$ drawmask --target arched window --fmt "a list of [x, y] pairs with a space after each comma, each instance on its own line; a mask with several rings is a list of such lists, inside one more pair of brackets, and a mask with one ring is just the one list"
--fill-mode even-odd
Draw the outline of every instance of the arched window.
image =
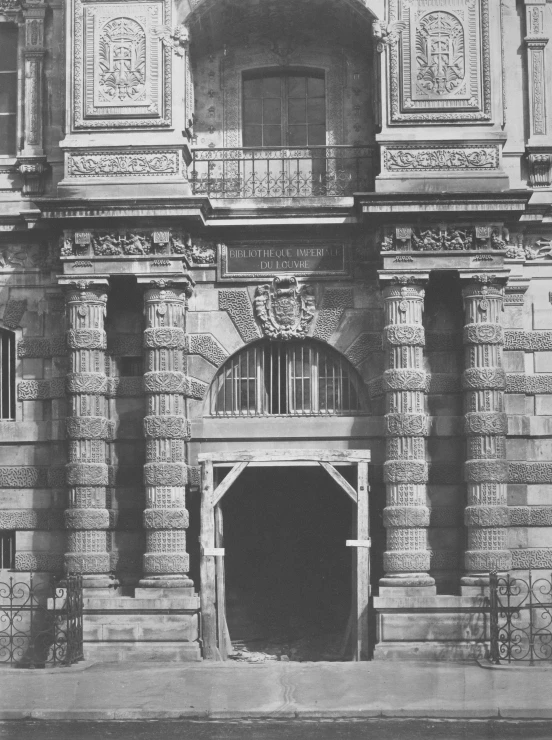
[[0, 419], [7, 420], [11, 420], [15, 419], [15, 335], [8, 330], [0, 329]]
[[317, 415], [354, 414], [365, 410], [363, 382], [348, 361], [336, 352], [314, 341], [296, 342], [277, 342], [263, 341], [247, 347], [229, 359], [218, 372], [211, 386], [209, 400], [210, 414], [217, 416], [303, 415]]

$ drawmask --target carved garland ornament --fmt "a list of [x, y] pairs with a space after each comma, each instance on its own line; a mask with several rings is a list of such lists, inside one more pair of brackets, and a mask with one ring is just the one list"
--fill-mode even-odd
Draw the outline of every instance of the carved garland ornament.
[[296, 278], [292, 276], [274, 277], [272, 285], [265, 284], [257, 288], [254, 301], [255, 311], [265, 335], [272, 339], [294, 339], [306, 336], [314, 316], [315, 309], [314, 296], [308, 285], [299, 286]]

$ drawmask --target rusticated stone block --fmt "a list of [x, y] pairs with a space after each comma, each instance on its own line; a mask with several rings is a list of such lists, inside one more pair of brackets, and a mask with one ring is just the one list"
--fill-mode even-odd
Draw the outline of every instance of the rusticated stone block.
[[504, 460], [471, 460], [464, 463], [464, 477], [466, 482], [508, 482], [508, 463]]
[[430, 520], [430, 510], [425, 506], [386, 506], [383, 512], [383, 522], [385, 527], [425, 527], [429, 526]]
[[534, 526], [541, 527], [552, 526], [552, 506], [511, 506], [509, 509], [509, 522], [510, 526]]
[[404, 414], [394, 413], [385, 415], [386, 430], [387, 436], [427, 436], [428, 432], [428, 419], [426, 415], [422, 414]]
[[189, 389], [186, 395], [190, 398], [201, 400], [205, 397], [209, 387], [207, 383], [193, 377], [189, 377]]
[[41, 488], [48, 487], [48, 483], [47, 468], [35, 467], [30, 466], [28, 467], [15, 466], [11, 467], [0, 467], [0, 488]]
[[23, 380], [18, 383], [17, 390], [18, 400], [22, 401], [27, 400], [46, 400], [50, 398], [50, 380]]
[[464, 519], [466, 526], [475, 527], [507, 527], [509, 523], [508, 506], [469, 506], [465, 508]]
[[470, 572], [483, 572], [487, 573], [494, 570], [503, 571], [511, 570], [512, 564], [512, 559], [510, 551], [505, 550], [489, 551], [471, 551], [466, 551], [464, 559], [466, 570]]
[[107, 464], [97, 463], [71, 463], [66, 466], [67, 485], [72, 486], [103, 486], [108, 485], [108, 468]]
[[103, 417], [94, 417], [68, 417], [66, 420], [66, 427], [67, 437], [70, 439], [109, 439], [111, 435], [110, 434], [109, 424], [107, 419]]
[[513, 330], [506, 330], [504, 334], [505, 342], [505, 349], [511, 350], [532, 351], [548, 351], [552, 350], [552, 331], [535, 331]]
[[514, 569], [552, 569], [552, 548], [535, 548], [533, 549], [516, 549], [511, 552], [512, 563], [511, 567]]
[[151, 575], [160, 574], [166, 575], [175, 574], [184, 574], [188, 572], [189, 568], [189, 556], [184, 552], [178, 553], [146, 553], [143, 557], [143, 564], [144, 572]]
[[394, 324], [384, 327], [384, 334], [385, 340], [389, 345], [396, 346], [425, 346], [425, 331], [422, 326], [415, 324]]
[[219, 308], [222, 312], [226, 310], [244, 342], [248, 343], [261, 337], [261, 332], [255, 320], [252, 305], [247, 290], [242, 288], [219, 289]]
[[464, 371], [462, 379], [463, 387], [467, 389], [484, 390], [503, 390], [506, 386], [506, 375], [503, 369], [496, 368], [470, 368]]
[[430, 566], [430, 553], [426, 550], [421, 551], [392, 551], [384, 552], [383, 558], [384, 570], [388, 573], [398, 573], [403, 572], [410, 573], [419, 572], [425, 572], [429, 570]]
[[145, 329], [143, 333], [143, 339], [144, 347], [150, 349], [184, 349], [186, 345], [184, 329], [176, 327], [155, 327]]
[[425, 461], [407, 460], [409, 461], [397, 460], [392, 460], [384, 462], [384, 481], [387, 483], [400, 483], [423, 484], [427, 482], [428, 478], [428, 466]]
[[47, 339], [42, 337], [34, 338], [25, 338], [17, 343], [17, 354], [19, 358], [49, 358], [55, 356], [63, 356], [67, 354], [67, 347], [64, 335], [59, 336], [53, 336]]
[[86, 349], [105, 349], [107, 345], [106, 334], [104, 330], [87, 328], [88, 329], [68, 329], [66, 337], [68, 347], [75, 350]]
[[62, 510], [40, 509], [23, 509], [21, 510], [0, 510], [0, 530], [17, 530], [21, 531], [36, 530], [60, 530], [64, 529], [63, 516]]
[[544, 462], [509, 462], [509, 482], [515, 484], [521, 483], [530, 484], [552, 484], [552, 463]]
[[156, 508], [154, 509], [146, 509], [143, 513], [143, 523], [145, 528], [150, 529], [186, 529], [189, 525], [189, 515], [187, 510], [183, 508]]
[[468, 412], [464, 418], [464, 432], [468, 435], [506, 435], [508, 431], [508, 418], [505, 413], [491, 412]]
[[19, 327], [27, 306], [27, 302], [25, 299], [19, 300], [9, 299], [5, 306], [3, 317], [3, 323], [6, 328], [11, 329], [15, 329]]
[[78, 509], [66, 509], [64, 513], [65, 524], [66, 528], [77, 530], [98, 530], [109, 529], [110, 525], [109, 514], [106, 509], [84, 509], [86, 508]]
[[504, 341], [503, 331], [501, 325], [490, 323], [476, 323], [464, 325], [463, 338], [465, 344], [491, 344], [502, 345]]
[[102, 395], [106, 394], [107, 390], [107, 377], [102, 373], [71, 373], [66, 376], [66, 386], [68, 394], [79, 394]]
[[190, 334], [188, 337], [188, 354], [197, 354], [201, 356], [217, 368], [227, 359], [228, 355], [226, 351], [211, 334]]
[[384, 371], [382, 379], [383, 390], [390, 391], [423, 391], [427, 390], [428, 382], [428, 376], [423, 370], [403, 369], [393, 369]]
[[184, 373], [175, 371], [168, 371], [158, 372], [154, 371], [145, 373], [143, 377], [145, 393], [168, 393], [185, 394], [189, 389], [189, 379]]
[[188, 482], [187, 467], [184, 463], [146, 463], [144, 466], [144, 483], [148, 486], [183, 486]]
[[327, 342], [337, 329], [342, 316], [345, 310], [353, 307], [353, 290], [350, 288], [325, 288], [322, 304], [317, 317], [315, 329], [313, 337]]
[[108, 553], [96, 552], [92, 553], [74, 552], [65, 553], [64, 559], [65, 563], [65, 571], [69, 574], [101, 574], [108, 573], [110, 569], [110, 558]]
[[189, 439], [191, 431], [190, 421], [180, 416], [164, 415], [162, 416], [148, 416], [144, 418], [143, 422], [144, 436], [152, 438], [179, 439]]
[[383, 348], [382, 345], [382, 336], [381, 332], [366, 332], [359, 335], [346, 351], [345, 355], [356, 368], [371, 356], [372, 352], [381, 352]]
[[63, 568], [63, 555], [59, 554], [40, 552], [36, 553], [26, 552], [16, 552], [15, 559], [15, 570], [19, 572], [25, 572], [29, 571], [36, 572], [40, 572], [59, 573]]
[[199, 487], [201, 482], [201, 472], [199, 466], [188, 466], [188, 476], [189, 484], [194, 487]]

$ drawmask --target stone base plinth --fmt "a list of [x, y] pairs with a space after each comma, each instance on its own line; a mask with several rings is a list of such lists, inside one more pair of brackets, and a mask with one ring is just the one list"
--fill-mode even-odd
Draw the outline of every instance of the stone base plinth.
[[388, 593], [399, 589], [384, 589], [385, 593], [374, 599], [374, 606], [377, 616], [377, 640], [374, 653], [374, 659], [445, 660], [471, 660], [487, 656], [490, 636], [489, 629], [488, 600], [482, 593], [468, 596], [441, 596], [419, 593], [423, 589], [403, 589], [401, 593]]
[[189, 593], [151, 596], [147, 588], [147, 596], [127, 597], [92, 596], [84, 599], [84, 651], [86, 660], [117, 661], [123, 660], [166, 661], [194, 661], [201, 660], [199, 640], [199, 598], [193, 591]]

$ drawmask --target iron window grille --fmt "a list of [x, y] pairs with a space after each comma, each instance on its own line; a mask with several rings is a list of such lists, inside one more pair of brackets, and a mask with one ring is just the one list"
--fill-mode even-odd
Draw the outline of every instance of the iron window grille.
[[214, 416], [313, 415], [348, 415], [360, 413], [366, 410], [362, 380], [348, 361], [336, 352], [314, 342], [261, 342], [246, 348], [229, 359], [218, 372], [210, 388], [209, 405], [210, 414]]
[[15, 420], [15, 335], [8, 330], [0, 329], [0, 420]]

